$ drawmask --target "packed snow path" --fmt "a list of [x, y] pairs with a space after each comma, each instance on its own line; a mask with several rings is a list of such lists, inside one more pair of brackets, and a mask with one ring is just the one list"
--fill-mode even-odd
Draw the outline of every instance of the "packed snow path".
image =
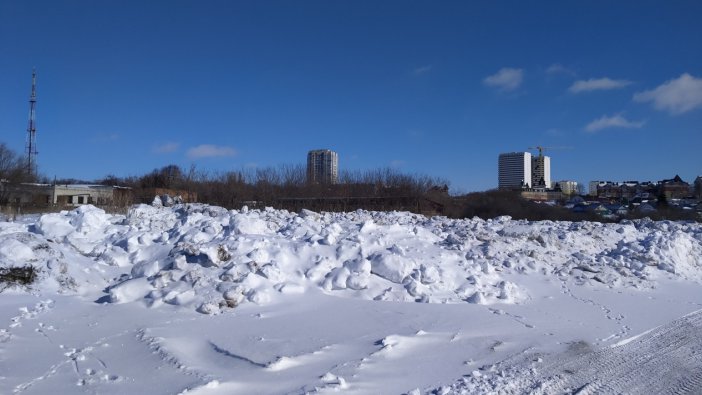
[[504, 361], [458, 382], [451, 387], [445, 387], [435, 392], [443, 394], [469, 394], [487, 392], [517, 394], [695, 394], [702, 393], [702, 311], [697, 311], [660, 327], [654, 328], [639, 335], [600, 349], [593, 349], [587, 342], [573, 342], [561, 353], [550, 355], [527, 353]]
[[543, 370], [542, 377], [547, 377], [534, 393], [548, 394], [552, 393], [573, 392], [581, 395], [603, 393], [613, 394], [626, 393], [684, 394], [702, 392], [702, 312], [696, 312], [645, 334], [624, 344], [578, 355], [588, 348], [579, 344], [574, 344], [569, 353], [553, 358]]

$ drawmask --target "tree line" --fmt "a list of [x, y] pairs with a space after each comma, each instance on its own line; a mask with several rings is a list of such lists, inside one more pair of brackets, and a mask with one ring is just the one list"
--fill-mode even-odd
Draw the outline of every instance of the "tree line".
[[5, 143], [0, 142], [0, 181], [13, 183], [30, 182], [36, 182], [38, 179], [35, 174], [27, 172], [27, 161], [26, 157], [18, 154], [7, 146]]
[[[196, 201], [232, 209], [238, 209], [245, 205], [254, 208], [271, 207], [296, 211], [307, 209], [315, 211], [352, 211], [358, 209], [386, 211], [394, 210], [433, 215], [443, 215], [453, 218], [467, 218], [478, 217], [487, 219], [506, 214], [516, 219], [539, 220], [608, 221], [593, 213], [575, 213], [562, 207], [539, 204], [522, 198], [519, 192], [496, 190], [452, 196], [448, 192], [448, 182], [441, 178], [415, 174], [406, 174], [392, 168], [385, 168], [360, 171], [342, 171], [339, 175], [338, 182], [334, 184], [311, 183], [307, 181], [306, 167], [302, 165], [286, 165], [262, 168], [246, 168], [236, 171], [213, 172], [197, 169], [194, 165], [186, 169], [172, 164], [158, 168], [142, 175], [123, 177], [109, 175], [100, 180], [87, 182], [83, 180], [69, 179], [52, 180], [26, 172], [26, 160], [12, 151], [4, 144], [0, 142], [0, 180], [11, 183], [38, 182], [63, 184], [90, 183], [131, 188], [133, 199], [124, 203], [151, 203], [157, 193], [167, 192], [196, 197]], [[672, 208], [660, 207], [659, 212], [646, 215], [659, 219], [695, 219], [695, 213], [684, 213]]]
[[275, 167], [241, 169], [237, 171], [215, 172], [201, 171], [192, 166], [187, 170], [175, 165], [168, 165], [143, 175], [123, 178], [110, 175], [98, 182], [105, 185], [120, 185], [132, 188], [134, 196], [148, 198], [142, 191], [167, 190], [197, 196], [197, 201], [229, 208], [238, 208], [244, 205], [259, 207], [269, 206], [277, 208], [303, 208], [323, 210], [342, 207], [348, 210], [371, 207], [381, 207], [388, 210], [414, 208], [433, 191], [441, 189], [448, 191], [447, 182], [439, 178], [420, 175], [405, 174], [391, 168], [386, 168], [363, 171], [344, 171], [339, 174], [338, 182], [333, 184], [308, 183], [306, 168], [302, 165], [283, 165]]

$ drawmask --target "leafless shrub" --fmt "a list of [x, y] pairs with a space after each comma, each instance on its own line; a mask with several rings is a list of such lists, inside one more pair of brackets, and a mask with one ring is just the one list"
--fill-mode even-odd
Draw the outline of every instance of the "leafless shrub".
[[27, 286], [32, 284], [36, 280], [38, 273], [37, 269], [30, 265], [19, 267], [0, 268], [0, 289], [4, 289], [13, 286]]

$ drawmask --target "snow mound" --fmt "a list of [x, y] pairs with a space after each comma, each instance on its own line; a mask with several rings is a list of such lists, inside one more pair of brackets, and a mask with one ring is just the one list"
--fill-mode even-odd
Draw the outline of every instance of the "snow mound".
[[649, 287], [660, 276], [702, 280], [702, 225], [695, 223], [632, 221], [617, 224], [517, 221], [507, 217], [455, 220], [398, 212], [315, 213], [304, 209], [300, 214], [268, 208], [261, 210], [231, 210], [200, 204], [161, 203], [133, 206], [126, 216], [111, 215], [90, 205], [39, 217], [24, 224], [0, 222], [0, 265], [5, 267], [31, 264], [41, 270], [41, 281], [57, 291], [85, 293], [104, 288], [103, 301], [115, 303], [140, 302], [152, 307], [168, 304], [183, 306], [208, 314], [217, 314], [245, 303], [269, 304], [288, 295], [316, 290], [340, 296], [375, 300], [441, 303], [522, 303], [531, 297], [519, 279], [529, 275], [573, 279], [582, 285], [614, 287]]

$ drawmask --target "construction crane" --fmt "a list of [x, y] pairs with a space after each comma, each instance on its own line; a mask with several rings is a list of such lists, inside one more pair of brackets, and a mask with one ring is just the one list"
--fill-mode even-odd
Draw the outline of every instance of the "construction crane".
[[568, 149], [572, 149], [572, 147], [566, 146], [548, 147], [538, 146], [534, 146], [536, 147], [531, 147], [527, 148], [530, 150], [534, 150], [535, 149], [539, 151], [539, 157], [543, 157], [543, 151], [548, 150], [553, 150]]

